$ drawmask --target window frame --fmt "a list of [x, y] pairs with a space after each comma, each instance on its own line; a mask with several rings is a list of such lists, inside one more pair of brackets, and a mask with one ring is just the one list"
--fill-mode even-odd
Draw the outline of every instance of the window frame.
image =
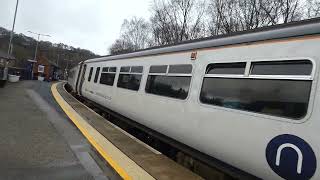
[[[197, 96], [197, 100], [200, 105], [207, 108], [213, 108], [219, 110], [236, 113], [239, 113], [245, 115], [261, 118], [272, 120], [280, 121], [294, 124], [298, 124], [306, 122], [310, 118], [313, 107], [316, 88], [318, 82], [314, 81], [315, 72], [317, 67], [316, 61], [312, 58], [308, 57], [296, 57], [292, 58], [275, 58], [265, 59], [245, 60], [241, 61], [219, 62], [216, 63], [229, 63], [246, 62], [246, 66], [244, 75], [232, 75], [228, 74], [224, 75], [219, 74], [219, 75], [206, 74], [206, 69], [209, 64], [212, 64], [212, 62], [205, 63], [203, 67], [204, 67], [201, 77], [201, 82], [198, 91]], [[295, 119], [284, 117], [273, 115], [263, 114], [261, 113], [242, 110], [229, 108], [212, 104], [206, 104], [201, 102], [200, 98], [205, 77], [220, 78], [229, 78], [252, 79], [262, 79], [285, 80], [306, 80], [311, 81], [311, 87], [309, 97], [308, 107], [305, 116], [300, 119]], [[308, 60], [312, 64], [312, 68], [310, 76], [299, 75], [295, 76], [287, 75], [249, 75], [251, 68], [251, 64], [255, 62], [262, 62], [267, 61], [265, 62], [280, 61], [294, 61], [297, 60]]]
[[[232, 62], [230, 63], [211, 63], [207, 64], [206, 69], [205, 75], [210, 75], [222, 77], [229, 76], [234, 76], [241, 77], [246, 75], [247, 66], [247, 62]], [[207, 74], [207, 66], [209, 66], [211, 64], [236, 64], [239, 63], [239, 64], [241, 63], [245, 64], [244, 69], [244, 70], [243, 74], [228, 74], [230, 73], [222, 74]]]
[[[130, 71], [128, 71], [132, 74], [143, 74], [144, 68], [144, 66], [140, 65], [142, 66], [130, 66]], [[141, 69], [142, 67], [141, 72], [132, 72], [132, 68], [135, 67], [141, 67]]]
[[[163, 65], [150, 65], [148, 71], [149, 69], [148, 74], [148, 75], [151, 74], [155, 74], [153, 75], [160, 74], [158, 75], [163, 74], [167, 74], [168, 72], [169, 65], [165, 64]], [[150, 73], [151, 67], [153, 66], [166, 66], [166, 72], [164, 73]]]
[[[157, 65], [159, 64], [149, 65], [148, 70], [149, 70], [147, 74], [146, 75], [146, 81], [145, 81], [143, 90], [145, 95], [150, 96], [161, 98], [166, 98], [166, 99], [175, 101], [180, 102], [184, 102], [189, 100], [190, 96], [190, 92], [192, 88], [193, 82], [194, 75], [193, 77], [194, 69], [194, 65], [192, 64], [187, 63], [185, 64], [163, 64]], [[191, 77], [190, 83], [188, 91], [188, 94], [186, 98], [184, 99], [173, 98], [173, 97], [159, 95], [151, 93], [146, 92], [146, 87], [149, 74], [150, 75], [154, 75], [175, 76], [186, 76]], [[169, 73], [169, 66], [172, 65], [190, 65], [192, 66], [192, 70], [190, 74], [183, 74], [173, 73]], [[153, 66], [162, 66], [160, 65], [165, 65], [167, 66], [166, 73], [151, 73], [149, 72], [152, 65]]]
[[[114, 86], [117, 74], [117, 68], [118, 70], [117, 66], [106, 66], [108, 67], [103, 67], [101, 71], [99, 77], [100, 75], [99, 81], [98, 79], [99, 83], [99, 84], [104, 85], [109, 87], [113, 87]], [[101, 78], [102, 74], [114, 74], [115, 76], [113, 82], [113, 84], [111, 85], [101, 83]], [[115, 72], [110, 72], [109, 69], [112, 68], [116, 68]], [[107, 68], [108, 71], [103, 71], [104, 68]]]
[[98, 81], [99, 83], [99, 79], [101, 72], [101, 67], [99, 66], [97, 66], [96, 69], [94, 76], [93, 83], [95, 84], [99, 84]]
[[[117, 76], [117, 80], [116, 78], [117, 83], [116, 84], [114, 83], [117, 88], [119, 88], [131, 91], [138, 92], [141, 90], [143, 77], [145, 68], [143, 65], [127, 65], [125, 66], [120, 66], [118, 75]], [[130, 75], [141, 75], [141, 77], [138, 90], [128, 89], [129, 88], [119, 87], [118, 85], [119, 79], [121, 74]], [[131, 70], [133, 66], [135, 66], [142, 67], [142, 71], [141, 73], [137, 73], [137, 72], [132, 73]], [[121, 72], [121, 68], [124, 67], [129, 67], [129, 72]]]
[[[276, 59], [272, 60], [272, 59], [262, 60], [242, 61], [247, 63], [246, 64], [245, 73], [241, 75], [237, 74], [206, 74], [206, 71], [203, 76], [204, 77], [212, 77], [239, 78], [243, 78], [262, 79], [278, 79], [305, 80], [314, 80], [315, 67], [316, 65], [314, 60], [310, 58], [300, 58], [284, 59], [278, 58], [280, 59]], [[310, 75], [252, 75], [250, 74], [252, 65], [252, 63], [259, 62], [286, 61], [296, 61], [304, 59], [302, 60], [308, 60], [312, 64], [312, 68], [311, 73]], [[206, 63], [205, 69], [210, 64], [215, 64], [213, 63], [208, 63], [207, 65]], [[230, 63], [235, 63], [240, 62], [238, 61], [236, 62], [227, 62]]]
[[[102, 67], [101, 73], [105, 73], [109, 72], [109, 67]], [[104, 69], [107, 69], [105, 72]]]
[[[253, 61], [251, 62], [251, 66], [249, 71], [251, 76], [263, 76], [267, 74], [254, 74], [253, 72], [255, 65], [267, 65], [271, 63], [273, 65], [277, 64], [284, 65], [288, 65], [286, 64], [293, 65], [290, 63], [285, 63], [288, 62], [292, 62], [289, 60], [283, 60], [279, 61], [259, 61], [257, 62]], [[292, 76], [293, 78], [298, 77], [296, 78], [303, 77], [307, 77], [311, 76], [312, 70], [311, 68], [310, 74], [297, 75], [287, 74], [274, 74], [271, 76], [290, 76], [288, 77]], [[313, 62], [309, 60], [305, 59], [300, 59], [302, 60], [293, 60], [301, 63], [298, 64], [302, 64], [302, 61], [309, 61], [307, 62], [311, 64], [312, 68], [313, 66]]]
[[[120, 68], [119, 73], [130, 73], [131, 71], [131, 66], [126, 66], [128, 65], [124, 66], [120, 66]], [[122, 68], [129, 68], [128, 72], [124, 71], [124, 72], [121, 71]]]
[[[91, 82], [93, 73], [94, 71], [94, 67], [90, 67], [90, 68], [88, 72], [87, 82]], [[91, 77], [90, 75], [91, 73]], [[91, 70], [92, 70], [92, 71], [91, 72]]]
[[[295, 58], [291, 59], [287, 59], [271, 60], [265, 60], [257, 61], [259, 60], [250, 61], [249, 73], [249, 77], [252, 78], [259, 79], [263, 78], [264, 79], [275, 79], [300, 80], [312, 80], [313, 82], [314, 78], [315, 68], [316, 64], [314, 60], [310, 58]], [[310, 75], [252, 75], [250, 74], [253, 66], [252, 64], [258, 62], [269, 62], [276, 61], [274, 62], [283, 61], [300, 61], [298, 60], [303, 60], [310, 61], [312, 67]]]

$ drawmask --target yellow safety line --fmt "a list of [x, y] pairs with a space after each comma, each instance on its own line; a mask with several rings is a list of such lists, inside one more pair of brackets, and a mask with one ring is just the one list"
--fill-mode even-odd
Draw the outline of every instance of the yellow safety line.
[[103, 147], [100, 145], [98, 143], [90, 134], [91, 133], [87, 132], [85, 128], [83, 128], [79, 122], [79, 121], [74, 113], [68, 109], [68, 106], [71, 106], [67, 104], [66, 103], [57, 90], [57, 84], [59, 83], [56, 83], [51, 86], [51, 90], [54, 97], [57, 102], [61, 107], [67, 115], [79, 129], [82, 133], [95, 148], [102, 156], [115, 170], [124, 180], [130, 180], [132, 179], [124, 169], [116, 163], [106, 151], [104, 151]]

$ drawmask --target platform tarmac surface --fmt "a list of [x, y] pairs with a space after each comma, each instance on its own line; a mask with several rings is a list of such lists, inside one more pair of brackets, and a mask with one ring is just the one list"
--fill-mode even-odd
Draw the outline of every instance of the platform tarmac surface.
[[50, 91], [51, 83], [36, 81], [23, 81], [16, 83], [8, 83], [4, 88], [0, 88], [0, 180], [5, 179], [84, 179], [88, 180], [93, 179], [118, 179], [114, 172], [101, 164], [94, 155], [95, 154], [87, 141], [65, 115], [53, 98]]
[[151, 180], [155, 179], [164, 180], [183, 180], [187, 179], [194, 180], [201, 180], [204, 179], [183, 167], [156, 150], [140, 141], [115, 125], [106, 120], [106, 119], [89, 108], [85, 105], [81, 103], [64, 89], [64, 83], [57, 83], [52, 86], [52, 93], [58, 103], [74, 123], [95, 148], [96, 148], [103, 157], [119, 174], [122, 178], [130, 180], [132, 179]]

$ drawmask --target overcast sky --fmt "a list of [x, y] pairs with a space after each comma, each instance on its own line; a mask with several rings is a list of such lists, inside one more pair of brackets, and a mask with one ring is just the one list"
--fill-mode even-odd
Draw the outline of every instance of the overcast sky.
[[[23, 33], [29, 36], [35, 37], [34, 35], [27, 33], [28, 30], [50, 35], [53, 37], [44, 37], [41, 39], [57, 43], [61, 42], [72, 46], [90, 50], [99, 55], [104, 55], [108, 53], [108, 49], [110, 46], [119, 35], [121, 25], [124, 19], [129, 18], [133, 16], [142, 17], [149, 19], [150, 15], [149, 9], [150, 9], [151, 0], [19, 0], [19, 4], [15, 30], [16, 33]], [[0, 0], [0, 26], [11, 30], [15, 7], [16, 0]]]

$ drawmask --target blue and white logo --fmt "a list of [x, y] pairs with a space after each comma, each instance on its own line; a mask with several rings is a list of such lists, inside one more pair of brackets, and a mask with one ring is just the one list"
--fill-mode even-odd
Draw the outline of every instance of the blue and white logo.
[[309, 144], [302, 139], [296, 136], [287, 134], [283, 134], [276, 137], [271, 140], [268, 144], [266, 150], [266, 158], [269, 165], [274, 172], [283, 178], [289, 180], [304, 180], [309, 179], [315, 174], [317, 164], [315, 155], [312, 149]]

